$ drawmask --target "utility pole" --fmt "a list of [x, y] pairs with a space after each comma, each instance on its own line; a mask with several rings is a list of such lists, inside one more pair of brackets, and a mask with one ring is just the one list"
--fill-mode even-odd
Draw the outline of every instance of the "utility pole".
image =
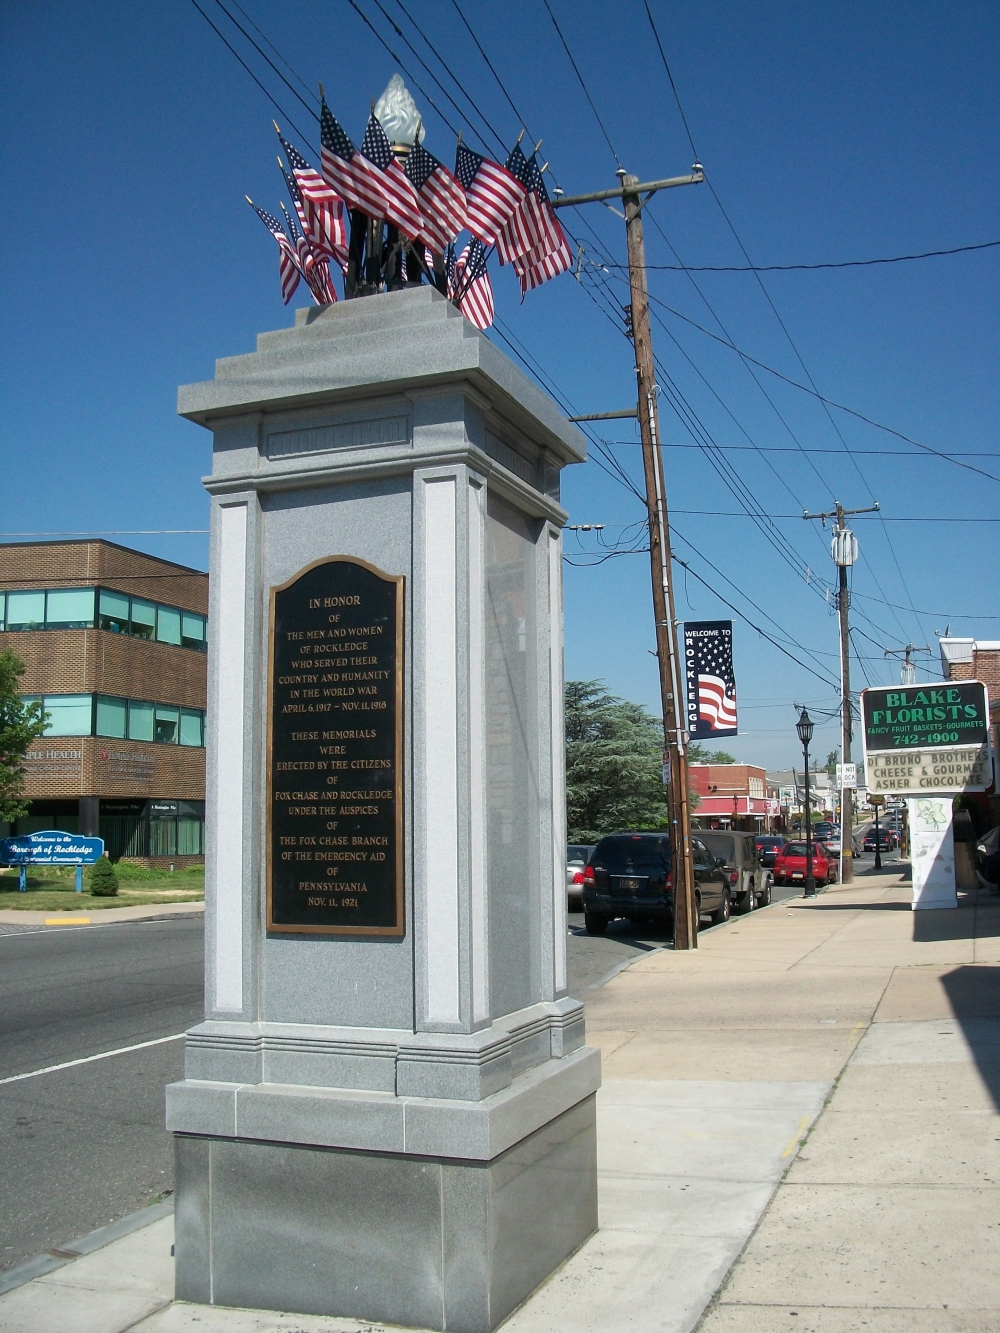
[[[831, 542], [831, 554], [838, 567], [838, 592], [837, 601], [840, 631], [842, 750], [842, 766], [852, 762], [853, 714], [850, 686], [849, 594], [847, 570], [857, 560], [858, 546], [856, 537], [845, 525], [845, 517], [853, 515], [879, 511], [879, 504], [864, 508], [848, 510], [835, 501], [835, 511], [815, 514], [803, 513], [805, 520], [821, 519], [824, 527], [827, 519], [837, 519]], [[841, 852], [840, 883], [853, 883], [853, 839], [854, 805], [852, 788], [841, 787]]]
[[657, 389], [651, 336], [641, 209], [658, 189], [699, 183], [705, 179], [700, 165], [695, 163], [691, 175], [641, 184], [639, 178], [619, 169], [620, 188], [580, 196], [552, 198], [554, 208], [618, 198], [623, 199], [631, 293], [631, 320], [638, 394], [637, 414], [641, 431], [651, 566], [651, 579], [664, 734], [673, 867], [674, 919], [674, 948], [680, 950], [696, 949], [698, 921], [691, 843], [686, 734], [674, 602], [666, 492], [658, 423]]
[[911, 653], [925, 653], [929, 655], [931, 651], [929, 646], [916, 646], [909, 642], [904, 649], [886, 649], [884, 656], [904, 656], [904, 662], [901, 667], [900, 680], [901, 685], [914, 685], [916, 681], [916, 666], [911, 660]]

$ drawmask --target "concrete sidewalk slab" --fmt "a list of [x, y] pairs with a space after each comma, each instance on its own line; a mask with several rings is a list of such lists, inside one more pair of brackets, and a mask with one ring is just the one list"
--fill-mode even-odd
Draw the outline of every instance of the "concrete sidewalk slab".
[[163, 918], [203, 916], [205, 908], [204, 900], [193, 900], [184, 902], [138, 905], [110, 908], [95, 908], [89, 905], [79, 910], [54, 910], [46, 911], [6, 909], [0, 910], [0, 926], [44, 927], [49, 920], [56, 917], [63, 923], [86, 917], [90, 926], [130, 922], [151, 921]]

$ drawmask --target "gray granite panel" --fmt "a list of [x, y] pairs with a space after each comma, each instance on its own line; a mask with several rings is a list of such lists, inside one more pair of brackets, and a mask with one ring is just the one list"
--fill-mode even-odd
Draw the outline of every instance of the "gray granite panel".
[[294, 1086], [260, 1085], [241, 1089], [237, 1095], [236, 1132], [239, 1137], [360, 1149], [375, 1148], [402, 1152], [404, 1145], [404, 1103], [392, 1095]]
[[492, 1327], [510, 1313], [547, 1275], [597, 1229], [598, 1215], [596, 1164], [596, 1098], [592, 1095], [505, 1153], [489, 1167], [491, 1179], [490, 1271], [491, 1275], [490, 1310]]
[[442, 1166], [442, 1250], [444, 1298], [448, 1329], [490, 1329], [491, 1251], [491, 1178], [488, 1164], [443, 1161]]
[[239, 1085], [219, 1082], [203, 1082], [188, 1079], [166, 1086], [166, 1127], [168, 1131], [205, 1135], [236, 1136], [236, 1093]]
[[210, 1139], [176, 1135], [174, 1140], [175, 1190], [174, 1232], [175, 1236], [175, 1294], [177, 1299], [198, 1303], [210, 1303], [212, 1299], [211, 1280], [211, 1221], [210, 1158], [212, 1143]]
[[398, 1158], [239, 1141], [213, 1144], [212, 1203], [213, 1302], [221, 1305], [344, 1316], [442, 1329], [442, 1317], [440, 1164]]

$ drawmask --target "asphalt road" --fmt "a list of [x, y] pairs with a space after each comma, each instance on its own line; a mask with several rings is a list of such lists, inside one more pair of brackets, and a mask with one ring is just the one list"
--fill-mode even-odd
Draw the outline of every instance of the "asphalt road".
[[164, 1127], [164, 1085], [182, 1075], [182, 1041], [175, 1041], [13, 1082], [1, 1081], [23, 1073], [179, 1033], [200, 1020], [203, 1012], [203, 926], [200, 918], [13, 933], [0, 936], [0, 1212], [0, 1269], [5, 1269], [142, 1207], [172, 1187], [172, 1145]]
[[[56, 1247], [154, 1201], [173, 1186], [172, 1145], [164, 1127], [164, 1084], [182, 1077], [182, 1041], [175, 1040], [10, 1082], [2, 1080], [125, 1047], [177, 1036], [201, 1019], [203, 1008], [203, 922], [196, 919], [0, 934], [0, 1271]], [[667, 932], [635, 931], [627, 920], [612, 923], [604, 937], [587, 936], [581, 912], [569, 914], [568, 968], [571, 994], [582, 997], [635, 957], [671, 945]], [[774, 889], [774, 902], [800, 895], [800, 888]], [[859, 874], [871, 867], [871, 856], [858, 859]], [[887, 869], [897, 858], [883, 857]]]

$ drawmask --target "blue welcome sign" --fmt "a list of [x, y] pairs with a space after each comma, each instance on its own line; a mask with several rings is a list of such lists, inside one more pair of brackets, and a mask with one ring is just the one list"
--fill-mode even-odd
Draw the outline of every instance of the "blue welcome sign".
[[61, 831], [51, 830], [3, 839], [0, 843], [0, 862], [11, 865], [54, 864], [71, 865], [94, 864], [104, 853], [104, 843], [101, 838], [85, 837]]

